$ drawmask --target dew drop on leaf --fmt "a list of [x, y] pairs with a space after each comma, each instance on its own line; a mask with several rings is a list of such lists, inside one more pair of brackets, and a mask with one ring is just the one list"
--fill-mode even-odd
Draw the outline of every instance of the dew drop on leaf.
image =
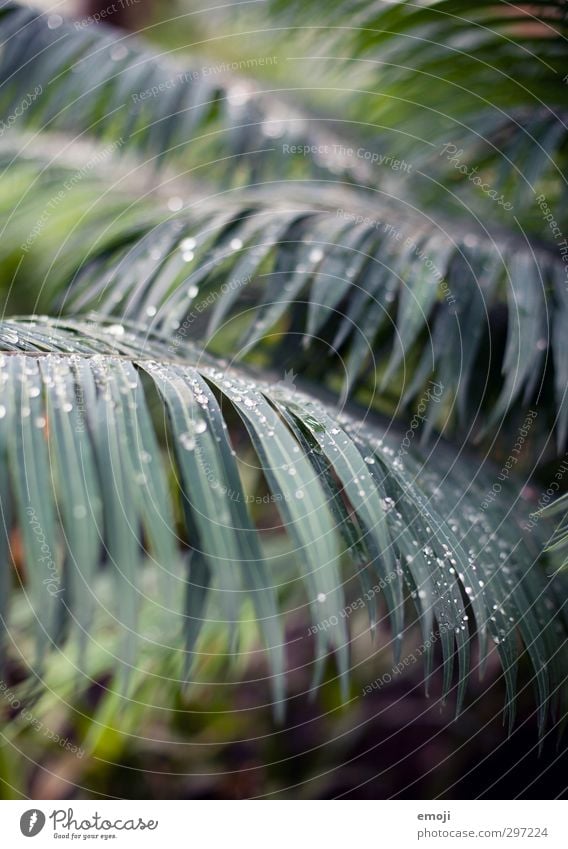
[[180, 444], [185, 450], [190, 451], [194, 450], [195, 446], [195, 440], [193, 436], [188, 432], [183, 432], [179, 438]]
[[123, 326], [119, 324], [113, 324], [108, 327], [107, 330], [108, 333], [114, 336], [124, 336], [125, 330]]
[[117, 44], [112, 47], [110, 54], [111, 61], [120, 61], [128, 56], [128, 50], [125, 46], [121, 44]]

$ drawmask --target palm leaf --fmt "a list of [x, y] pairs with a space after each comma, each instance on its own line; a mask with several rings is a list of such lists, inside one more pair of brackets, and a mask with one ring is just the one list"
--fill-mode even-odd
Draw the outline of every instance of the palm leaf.
[[[372, 170], [366, 163], [336, 152], [342, 140], [330, 132], [327, 119], [320, 124], [277, 96], [215, 62], [189, 66], [174, 54], [165, 58], [152, 53], [137, 37], [105, 25], [77, 27], [71, 22], [13, 3], [5, 3], [0, 11], [0, 37], [4, 48], [0, 56], [0, 116], [10, 128], [17, 113], [17, 127], [94, 136], [103, 141], [117, 143], [119, 147], [159, 167], [172, 160], [200, 176], [203, 169], [235, 185], [281, 173], [284, 162], [295, 175], [341, 173], [359, 181], [372, 179]], [[320, 152], [315, 159], [308, 156], [282, 157], [282, 145], [313, 146]], [[259, 56], [261, 63], [276, 57]]]
[[[555, 522], [555, 526], [547, 542], [546, 548], [554, 559], [558, 559], [560, 567], [564, 569], [568, 566], [568, 495], [566, 494], [557, 499], [553, 503], [549, 504], [552, 488], [549, 488], [548, 492], [541, 497], [543, 507], [530, 521], [539, 520], [544, 517]], [[564, 462], [554, 476], [557, 492], [566, 470]]]
[[[318, 3], [291, 3], [271, 0], [271, 13], [280, 12], [283, 23], [309, 40], [313, 52], [321, 53], [332, 67], [340, 63], [352, 73], [351, 88], [358, 92], [352, 99], [346, 116], [369, 125], [371, 142], [376, 142], [377, 131], [381, 142], [428, 173], [432, 190], [437, 179], [452, 186], [461, 178], [467, 206], [476, 206], [475, 191], [441, 152], [441, 145], [453, 143], [452, 153], [461, 150], [460, 163], [469, 170], [475, 166], [487, 175], [491, 185], [517, 207], [519, 215], [538, 227], [539, 222], [522, 208], [533, 201], [535, 188], [539, 183], [564, 195], [559, 178], [565, 168], [567, 152], [568, 96], [565, 80], [566, 5], [563, 1], [511, 4], [488, 1], [468, 6], [454, 0], [380, 2], [334, 3], [329, 9], [323, 26]], [[358, 82], [352, 79], [359, 68]]]
[[[137, 630], [144, 567], [150, 557], [159, 582], [153, 602], [160, 620], [174, 624], [189, 674], [201, 620], [207, 619], [207, 602], [214, 595], [229, 625], [238, 621], [241, 595], [251, 596], [269, 654], [277, 709], [283, 701], [283, 643], [276, 591], [281, 581], [263, 552], [263, 540], [252, 521], [233, 446], [236, 432], [247, 433], [260, 470], [294, 550], [316, 636], [314, 685], [320, 680], [326, 654], [335, 651], [341, 680], [346, 681], [348, 658], [341, 563], [360, 574], [362, 593], [374, 599], [378, 584], [393, 628], [395, 658], [399, 656], [406, 594], [410, 596], [427, 635], [436, 621], [443, 653], [445, 694], [456, 685], [458, 710], [462, 702], [471, 665], [470, 644], [475, 631], [483, 664], [489, 637], [494, 641], [505, 673], [509, 716], [514, 714], [519, 634], [532, 665], [542, 731], [548, 710], [558, 705], [566, 672], [564, 611], [559, 577], [547, 579], [506, 502], [488, 514], [478, 507], [493, 473], [441, 446], [424, 461], [403, 453], [390, 425], [361, 423], [360, 416], [333, 413], [323, 401], [227, 367], [186, 343], [173, 357], [162, 338], [101, 319], [86, 321], [31, 319], [6, 320], [0, 327], [2, 402], [0, 410], [0, 487], [3, 522], [2, 545], [9, 551], [13, 533], [19, 528], [26, 553], [23, 583], [36, 619], [36, 668], [69, 632], [87, 626], [98, 604], [97, 575], [102, 571], [112, 580], [113, 594], [108, 616], [120, 623], [123, 637], [115, 668], [120, 689], [127, 688], [146, 638]], [[2, 585], [8, 586], [9, 559], [2, 560]], [[174, 523], [176, 492], [181, 506], [178, 526]], [[191, 553], [188, 562], [179, 546], [182, 538]], [[432, 664], [432, 646], [427, 653], [427, 669]], [[455, 659], [458, 679], [451, 676]]]
[[[157, 185], [138, 198], [132, 188], [139, 168], [113, 170], [110, 184], [92, 169], [86, 174], [36, 158], [15, 158], [7, 149], [4, 160], [5, 202], [0, 212], [4, 222], [0, 259], [16, 266], [17, 287], [12, 284], [11, 300], [42, 279], [41, 308], [76, 314], [90, 310], [142, 324], [172, 338], [173, 349], [188, 335], [215, 349], [221, 328], [223, 351], [232, 343], [241, 356], [260, 347], [264, 356], [337, 387], [342, 375], [344, 396], [381, 384], [395, 402], [419, 404], [432, 380], [442, 387], [429, 406], [427, 430], [437, 423], [459, 428], [463, 432], [495, 431], [510, 411], [522, 416], [527, 403], [542, 402], [551, 410], [547, 424], [555, 426], [559, 449], [565, 444], [568, 431], [567, 362], [564, 328], [568, 308], [564, 264], [551, 246], [502, 232], [495, 235], [458, 224], [433, 220], [406, 208], [405, 214], [379, 194], [320, 185], [316, 203], [302, 183], [247, 191], [240, 189], [210, 198], [203, 187], [182, 182], [175, 191], [191, 199], [179, 213], [168, 208], [171, 189]], [[303, 348], [283, 332], [288, 328], [303, 337]], [[498, 345], [506, 321], [505, 349]], [[52, 204], [62, 192], [68, 203]], [[36, 238], [29, 238], [44, 221]]]
[[[403, 219], [388, 202], [380, 205], [358, 192], [320, 190], [317, 203], [309, 203], [302, 188], [225, 196], [221, 203], [202, 201], [176, 216], [167, 215], [93, 255], [76, 276], [61, 305], [68, 311], [92, 309], [142, 323], [172, 337], [176, 346], [188, 329], [213, 346], [218, 332], [234, 329], [235, 347], [242, 357], [266, 339], [281, 338], [286, 327], [302, 335], [305, 354], [287, 340], [269, 349], [274, 360], [290, 357], [289, 366], [297, 370], [311, 366], [311, 376], [323, 380], [343, 371], [345, 396], [378, 380], [383, 388], [402, 384], [400, 396], [405, 404], [419, 401], [432, 379], [442, 385], [437, 408], [430, 404], [430, 426], [450, 417], [463, 429], [482, 429], [476, 418], [493, 405], [488, 427], [495, 428], [511, 409], [522, 410], [536, 398], [554, 397], [558, 447], [564, 446], [568, 432], [564, 319], [568, 307], [563, 263], [553, 249], [505, 234], [490, 240], [485, 234], [407, 214]], [[507, 340], [503, 353], [494, 342], [493, 317], [504, 313], [507, 318]], [[332, 354], [338, 367], [331, 371]], [[474, 389], [485, 384], [485, 394]]]

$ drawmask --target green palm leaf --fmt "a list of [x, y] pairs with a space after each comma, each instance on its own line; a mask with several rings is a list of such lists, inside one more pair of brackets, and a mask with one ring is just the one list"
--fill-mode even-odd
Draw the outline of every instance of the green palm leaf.
[[[427, 464], [400, 451], [400, 441], [388, 425], [366, 424], [303, 393], [233, 370], [186, 344], [173, 357], [162, 338], [104, 321], [6, 320], [0, 327], [2, 398], [0, 422], [0, 487], [3, 516], [2, 546], [9, 549], [12, 532], [20, 528], [26, 554], [24, 584], [36, 621], [36, 665], [72, 631], [84, 629], [98, 604], [97, 576], [107, 573], [114, 587], [108, 617], [120, 624], [122, 638], [116, 665], [117, 686], [126, 690], [146, 638], [137, 631], [144, 565], [150, 560], [159, 580], [153, 605], [161, 622], [174, 632], [172, 651], [183, 651], [187, 676], [209, 599], [214, 596], [229, 627], [239, 619], [242, 594], [252, 599], [269, 654], [277, 710], [283, 699], [283, 641], [278, 606], [280, 576], [274, 572], [247, 507], [247, 496], [233, 447], [236, 432], [247, 433], [266, 486], [294, 550], [316, 636], [314, 685], [320, 680], [325, 656], [334, 650], [340, 676], [346, 681], [348, 657], [341, 563], [360, 574], [362, 593], [374, 598], [369, 588], [380, 586], [392, 626], [395, 658], [399, 657], [405, 595], [410, 595], [427, 634], [436, 622], [444, 658], [444, 691], [457, 684], [458, 709], [463, 699], [471, 663], [469, 648], [476, 631], [483, 660], [491, 637], [500, 656], [508, 689], [507, 708], [513, 718], [519, 633], [532, 664], [542, 730], [548, 709], [557, 704], [566, 671], [564, 610], [557, 602], [560, 578], [546, 578], [507, 503], [488, 514], [479, 506], [492, 474], [443, 447], [429, 454]], [[2, 585], [8, 586], [9, 559], [2, 562]], [[174, 521], [176, 497], [181, 505], [178, 524]], [[451, 676], [454, 658], [458, 664], [457, 680]]]
[[554, 173], [556, 155], [566, 156], [566, 129], [565, 42], [567, 31], [565, 2], [520, 4], [470, 3], [442, 0], [421, 4], [404, 1], [384, 3], [335, 3], [323, 26], [316, 3], [290, 4], [272, 0], [271, 11], [278, 11], [291, 28], [308, 25], [312, 43], [325, 51], [327, 58], [360, 68], [361, 91], [354, 111], [363, 120], [376, 122], [384, 134], [396, 132], [398, 151], [429, 160], [428, 146], [449, 141], [467, 145], [469, 154], [501, 160], [500, 168], [515, 182], [522, 197], [527, 200], [527, 190], [542, 173]]
[[[61, 304], [68, 311], [92, 309], [141, 323], [172, 337], [174, 348], [190, 330], [214, 346], [216, 334], [235, 328], [235, 348], [241, 357], [266, 340], [282, 338], [286, 327], [302, 335], [305, 352], [272, 344], [270, 357], [291, 356], [290, 366], [298, 370], [314, 361], [314, 349], [328, 359], [314, 377], [330, 376], [331, 353], [344, 373], [344, 396], [379, 379], [383, 388], [401, 381], [403, 403], [418, 402], [429, 379], [441, 383], [440, 406], [430, 411], [432, 418], [455, 404], [454, 421], [467, 430], [491, 398], [490, 427], [495, 428], [511, 409], [520, 409], [546, 392], [555, 399], [558, 446], [564, 445], [568, 431], [568, 405], [566, 397], [566, 357], [562, 317], [568, 308], [563, 262], [553, 250], [506, 234], [497, 239], [408, 214], [402, 219], [390, 206], [350, 191], [319, 191], [318, 202], [308, 204], [300, 186], [294, 192], [225, 195], [221, 203], [204, 201], [176, 216], [168, 215], [96, 255], [80, 270]], [[492, 317], [502, 311], [508, 316], [507, 343], [501, 355], [492, 338]], [[488, 365], [496, 375], [487, 386], [485, 397], [471, 388], [488, 380]]]
[[[215, 348], [217, 339], [228, 333], [238, 357], [261, 347], [264, 356], [337, 386], [342, 375], [344, 396], [376, 384], [396, 392], [405, 405], [421, 401], [431, 380], [443, 387], [428, 412], [428, 428], [444, 422], [465, 432], [495, 431], [510, 411], [521, 414], [526, 404], [546, 399], [560, 448], [568, 435], [567, 368], [564, 322], [568, 308], [564, 263], [552, 247], [502, 232], [495, 236], [450, 221], [436, 222], [407, 208], [404, 214], [376, 193], [319, 185], [316, 203], [302, 182], [247, 191], [239, 189], [208, 198], [205, 188], [182, 182], [175, 191], [191, 198], [180, 212], [172, 212], [159, 186], [140, 199], [132, 189], [138, 170], [113, 170], [111, 185], [93, 170], [76, 180], [77, 171], [36, 158], [14, 158], [7, 150], [5, 164], [4, 246], [0, 246], [0, 260], [16, 264], [19, 286], [12, 286], [15, 296], [42, 279], [41, 307], [74, 314], [91, 310], [144, 325], [171, 338], [173, 350], [189, 336]], [[505, 316], [507, 328], [505, 349], [498, 347]], [[285, 333], [289, 329], [302, 336], [303, 347]], [[52, 205], [62, 191], [69, 204]], [[28, 246], [39, 221], [43, 226]]]
[[[568, 92], [565, 81], [565, 45], [568, 32], [565, 2], [561, 1], [516, 4], [485, 2], [469, 5], [453, 0], [379, 2], [333, 3], [323, 24], [318, 3], [291, 3], [271, 0], [271, 13], [280, 12], [282, 22], [308, 39], [313, 52], [322, 54], [333, 70], [339, 61], [351, 74], [351, 87], [356, 93], [345, 106], [348, 117], [368, 125], [371, 145], [378, 139], [399, 157], [409, 157], [416, 169], [424, 169], [429, 177], [426, 192], [433, 191], [436, 180], [453, 187], [461, 179], [467, 207], [476, 207], [475, 191], [441, 152], [442, 145], [451, 143], [463, 167], [481, 169], [493, 187], [518, 208], [518, 215], [538, 228], [539, 223], [525, 208], [533, 201], [537, 184], [553, 190], [555, 201], [566, 196], [560, 177], [567, 165]], [[438, 203], [449, 203], [445, 193], [438, 193]], [[419, 194], [425, 187], [412, 186]]]
[[[547, 548], [553, 559], [557, 559], [561, 568], [566, 569], [568, 562], [568, 494], [565, 494], [549, 505], [552, 489], [551, 488], [541, 496], [542, 508], [540, 512], [535, 515], [534, 519], [538, 520], [543, 516], [555, 522], [555, 526], [547, 542]], [[555, 483], [557, 492], [564, 475], [565, 469], [562, 465], [555, 476]]]
[[[55, 22], [39, 11], [8, 2], [0, 9], [0, 37], [4, 46], [0, 58], [0, 113], [7, 127], [12, 127], [12, 116], [18, 114], [18, 127], [85, 135], [112, 142], [158, 167], [172, 160], [201, 176], [202, 169], [235, 185], [282, 172], [282, 144], [320, 148], [316, 161], [306, 156], [288, 157], [291, 174], [344, 174], [358, 180], [372, 180], [372, 171], [366, 163], [335, 154], [331, 149], [338, 142], [325, 120], [319, 129], [317, 121], [254, 83], [213, 62], [203, 71], [203, 65], [189, 67], [173, 54], [165, 59], [149, 51], [138, 38], [108, 26], [78, 27], [58, 17]], [[263, 62], [275, 57], [259, 57]]]

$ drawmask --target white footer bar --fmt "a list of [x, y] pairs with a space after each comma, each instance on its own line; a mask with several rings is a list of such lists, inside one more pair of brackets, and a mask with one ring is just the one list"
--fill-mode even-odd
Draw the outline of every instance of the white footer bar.
[[565, 801], [466, 801], [444, 802], [412, 801], [159, 801], [0, 802], [0, 826], [3, 846], [88, 845], [125, 847], [135, 846], [186, 847], [266, 849], [327, 849], [350, 847], [358, 843], [374, 847], [393, 845], [400, 849], [418, 846], [456, 848], [460, 847], [562, 849], [568, 847], [568, 809]]

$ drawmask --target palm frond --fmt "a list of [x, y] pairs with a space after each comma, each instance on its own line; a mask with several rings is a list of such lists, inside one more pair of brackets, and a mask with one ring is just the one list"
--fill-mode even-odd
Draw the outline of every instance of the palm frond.
[[[215, 62], [188, 67], [184, 56], [153, 54], [137, 37], [104, 24], [82, 27], [59, 18], [54, 22], [46, 13], [8, 2], [0, 9], [0, 38], [4, 47], [0, 55], [0, 116], [9, 129], [17, 116], [17, 127], [90, 136], [120, 145], [120, 149], [160, 166], [174, 160], [199, 177], [205, 168], [209, 178], [212, 173], [234, 185], [285, 171], [294, 175], [340, 173], [358, 181], [371, 181], [373, 172], [366, 162], [339, 153], [341, 138], [335, 138], [327, 120], [308, 116], [271, 91], [264, 92], [260, 85]], [[284, 144], [317, 148], [319, 156], [283, 156], [282, 149]], [[275, 57], [259, 56], [260, 65]]]
[[558, 490], [566, 472], [566, 461], [555, 474], [554, 486], [549, 487], [548, 491], [541, 496], [542, 504], [541, 511], [534, 516], [539, 519], [543, 517], [554, 522], [555, 526], [546, 544], [546, 549], [554, 559], [558, 559], [560, 567], [564, 569], [568, 566], [568, 493], [549, 504], [552, 493]]
[[[377, 595], [383, 598], [393, 630], [395, 658], [400, 652], [406, 594], [411, 597], [426, 636], [436, 627], [443, 653], [445, 694], [455, 685], [460, 709], [471, 665], [470, 646], [476, 632], [482, 664], [491, 637], [504, 667], [510, 721], [514, 714], [519, 634], [524, 642], [538, 696], [541, 731], [548, 711], [562, 703], [561, 687], [566, 675], [566, 615], [558, 576], [549, 580], [537, 561], [539, 547], [526, 540], [506, 498], [489, 513], [479, 506], [493, 473], [441, 446], [424, 461], [404, 451], [390, 424], [365, 423], [347, 413], [333, 414], [326, 404], [303, 393], [233, 369], [186, 344], [173, 355], [163, 338], [101, 319], [88, 322], [28, 318], [4, 321], [0, 327], [2, 402], [0, 409], [0, 481], [3, 551], [9, 554], [14, 533], [22, 534], [26, 572], [19, 575], [35, 614], [38, 663], [73, 630], [85, 632], [98, 604], [97, 577], [102, 569], [114, 585], [108, 620], [120, 623], [124, 641], [114, 665], [123, 688], [127, 686], [141, 646], [149, 642], [137, 629], [143, 569], [149, 558], [159, 580], [152, 600], [159, 616], [174, 625], [189, 671], [209, 599], [215, 595], [228, 624], [237, 622], [242, 596], [252, 598], [270, 658], [276, 706], [282, 706], [284, 657], [278, 602], [281, 580], [263, 551], [263, 538], [252, 522], [234, 445], [244, 460], [243, 436], [246, 432], [258, 468], [292, 546], [316, 639], [315, 685], [320, 680], [325, 656], [333, 649], [344, 686], [349, 668], [342, 563], [358, 574], [373, 625], [378, 620]], [[8, 555], [0, 571], [5, 590], [11, 582]], [[427, 671], [434, 660], [431, 646], [426, 655]], [[457, 679], [451, 675], [457, 659]]]
[[[510, 412], [523, 415], [527, 404], [542, 400], [547, 420], [537, 425], [555, 427], [559, 450], [565, 443], [568, 430], [568, 365], [564, 329], [568, 313], [564, 265], [552, 246], [512, 234], [433, 219], [385, 198], [381, 193], [319, 184], [317, 202], [302, 181], [215, 194], [184, 180], [174, 190], [190, 199], [178, 213], [169, 209], [170, 181], [153, 184], [139, 196], [132, 190], [139, 168], [111, 169], [111, 179], [33, 158], [13, 157], [9, 147], [0, 162], [6, 189], [0, 215], [3, 236], [0, 255], [11, 290], [6, 306], [17, 310], [17, 297], [41, 280], [40, 309], [74, 314], [91, 310], [142, 324], [171, 338], [173, 349], [189, 335], [214, 350], [222, 329], [225, 354], [228, 334], [238, 357], [259, 349], [263, 356], [339, 389], [342, 379], [344, 398], [354, 392], [374, 394], [373, 402], [395, 404], [418, 404], [433, 380], [441, 387], [434, 401], [429, 399], [426, 431], [436, 424], [472, 434], [494, 432]], [[498, 344], [506, 329], [506, 345]], [[65, 203], [53, 203], [63, 193]]]
[[516, 4], [484, 2], [468, 6], [454, 0], [379, 2], [333, 3], [323, 25], [317, 3], [291, 3], [272, 0], [271, 11], [281, 11], [282, 21], [301, 34], [332, 63], [360, 69], [360, 81], [349, 117], [367, 123], [381, 140], [388, 143], [398, 156], [408, 156], [418, 169], [426, 167], [429, 177], [454, 182], [461, 180], [469, 202], [476, 195], [471, 185], [441, 153], [441, 145], [452, 143], [452, 153], [460, 152], [459, 163], [469, 172], [475, 165], [489, 176], [492, 185], [519, 209], [533, 201], [536, 186], [543, 180], [548, 189], [555, 185], [555, 201], [566, 196], [560, 177], [566, 167], [568, 151], [568, 90], [566, 84], [566, 40], [568, 31], [565, 2], [561, 1]]
[[[177, 216], [168, 214], [96, 253], [81, 268], [61, 304], [67, 312], [92, 310], [142, 323], [173, 338], [174, 347], [190, 331], [212, 345], [219, 330], [234, 330], [235, 349], [241, 357], [268, 339], [271, 359], [289, 358], [289, 368], [310, 368], [309, 374], [323, 381], [344, 373], [344, 397], [359, 387], [403, 385], [399, 397], [405, 405], [420, 400], [430, 379], [443, 387], [430, 411], [430, 425], [450, 419], [462, 429], [479, 431], [490, 402], [493, 410], [484, 430], [494, 429], [512, 409], [523, 409], [535, 399], [552, 397], [558, 445], [564, 446], [568, 431], [568, 365], [563, 330], [568, 314], [564, 264], [552, 248], [507, 234], [492, 236], [448, 222], [434, 222], [407, 210], [404, 216], [391, 204], [360, 193], [320, 188], [317, 202], [310, 203], [308, 191], [287, 186], [256, 193], [224, 195], [222, 199], [191, 204]], [[508, 341], [502, 351], [496, 343], [505, 314]], [[496, 332], [493, 327], [496, 316], [502, 316]]]

